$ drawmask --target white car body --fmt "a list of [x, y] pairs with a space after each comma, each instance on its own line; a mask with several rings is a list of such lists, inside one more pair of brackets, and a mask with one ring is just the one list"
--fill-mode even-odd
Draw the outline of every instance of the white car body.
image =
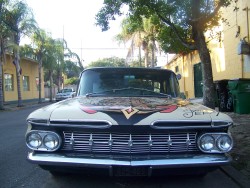
[[63, 89], [59, 92], [56, 94], [56, 101], [66, 100], [64, 99], [66, 99], [75, 97], [76, 93], [73, 88], [65, 88]]

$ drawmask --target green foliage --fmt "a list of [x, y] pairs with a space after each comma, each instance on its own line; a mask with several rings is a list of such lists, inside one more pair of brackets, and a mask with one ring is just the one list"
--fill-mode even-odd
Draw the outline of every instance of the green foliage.
[[[203, 104], [208, 107], [214, 108], [214, 89], [212, 67], [210, 54], [207, 45], [207, 41], [204, 33], [213, 27], [218, 25], [220, 17], [220, 8], [228, 6], [233, 0], [132, 0], [134, 1], [126, 0], [105, 0], [103, 6], [97, 14], [96, 17], [97, 22], [96, 24], [100, 26], [103, 31], [109, 29], [109, 21], [116, 18], [114, 17], [121, 14], [120, 9], [121, 11], [123, 5], [127, 5], [129, 9], [128, 15], [134, 19], [138, 20], [156, 15], [163, 26], [159, 28], [159, 34], [157, 38], [165, 52], [185, 53], [191, 50], [198, 50], [198, 51], [202, 65], [204, 89]], [[143, 42], [148, 46], [147, 41]], [[152, 58], [154, 61], [153, 54], [152, 54]], [[147, 64], [146, 60], [144, 64]]]
[[[104, 0], [104, 5], [96, 15], [96, 24], [100, 26], [103, 31], [109, 29], [109, 21], [115, 18], [116, 15], [121, 15], [121, 10], [123, 5], [127, 5], [129, 8], [129, 19], [133, 24], [130, 23], [131, 26], [136, 25], [144, 18], [154, 18], [152, 23], [156, 25], [161, 25], [159, 28], [159, 34], [157, 38], [158, 41], [165, 52], [169, 52], [184, 53], [190, 50], [198, 49], [196, 42], [197, 31], [205, 32], [207, 30], [217, 25], [220, 18], [219, 8], [228, 6], [232, 0], [220, 0], [216, 1], [212, 0], [173, 0], [136, 0], [132, 1], [126, 0], [119, 0], [118, 2], [115, 0]], [[133, 27], [131, 27], [131, 31], [133, 31]], [[157, 23], [159, 19], [161, 21]]]
[[[180, 42], [182, 41], [179, 41], [176, 35], [173, 31], [173, 30], [168, 27], [164, 26], [163, 26], [160, 31], [158, 35], [157, 40], [159, 43], [162, 50], [168, 53], [177, 53], [175, 54], [182, 53], [187, 53], [191, 51]], [[185, 35], [185, 33], [183, 33], [184, 29], [183, 31], [180, 27], [179, 32], [182, 32], [182, 35]]]
[[26, 57], [32, 59], [38, 59], [35, 57], [34, 50], [31, 46], [32, 45], [29, 45], [25, 44], [25, 45], [20, 47], [20, 57]]
[[92, 62], [87, 66], [89, 67], [124, 67], [126, 66], [125, 59], [116, 57], [112, 57], [110, 58], [106, 58], [100, 59], [96, 61]]
[[67, 76], [67, 78], [71, 78], [78, 77], [80, 74], [82, 70], [81, 69], [76, 63], [70, 60], [66, 60], [65, 63], [65, 67], [64, 74], [68, 75]]
[[64, 79], [64, 84], [67, 85], [77, 85], [79, 80], [79, 78], [77, 77], [71, 77], [73, 78], [69, 78], [65, 80]]
[[140, 62], [138, 61], [132, 61], [129, 65], [129, 67], [143, 67], [145, 66], [142, 66]]

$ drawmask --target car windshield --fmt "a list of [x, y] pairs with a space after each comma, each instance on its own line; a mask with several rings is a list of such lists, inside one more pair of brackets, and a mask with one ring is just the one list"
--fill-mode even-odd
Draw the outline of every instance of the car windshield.
[[83, 72], [82, 74], [78, 92], [78, 95], [97, 96], [155, 96], [168, 97], [170, 96], [175, 97], [179, 96], [179, 86], [174, 73], [170, 71], [166, 70], [158, 69], [150, 69], [116, 68], [98, 68], [96, 69], [90, 69]]
[[60, 93], [65, 93], [72, 92], [72, 90], [70, 89], [62, 89]]

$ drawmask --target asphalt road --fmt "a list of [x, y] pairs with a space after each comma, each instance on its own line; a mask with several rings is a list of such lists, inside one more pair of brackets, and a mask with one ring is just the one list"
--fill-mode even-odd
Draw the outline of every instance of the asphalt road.
[[205, 177], [201, 178], [186, 176], [175, 176], [152, 178], [118, 178], [96, 177], [91, 177], [80, 175], [70, 175], [59, 177], [53, 177], [50, 173], [39, 168], [37, 165], [31, 164], [26, 161], [26, 157], [28, 149], [25, 144], [26, 120], [27, 115], [38, 107], [31, 107], [15, 111], [0, 111], [0, 187], [3, 188], [62, 188], [72, 188], [79, 187], [83, 188], [94, 187], [99, 188], [114, 187], [123, 188], [127, 187], [132, 188], [164, 188], [177, 187], [194, 188], [198, 187], [209, 188], [222, 188], [220, 187], [234, 188], [241, 187], [219, 169], [206, 175]]

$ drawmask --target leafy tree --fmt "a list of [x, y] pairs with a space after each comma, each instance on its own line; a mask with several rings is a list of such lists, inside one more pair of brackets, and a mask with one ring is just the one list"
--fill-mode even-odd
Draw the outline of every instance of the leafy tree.
[[[155, 53], [157, 49], [156, 46], [156, 39], [159, 32], [160, 22], [158, 18], [154, 16], [150, 16], [152, 17], [146, 18], [144, 17], [143, 19], [139, 20], [134, 19], [133, 17], [129, 17], [123, 20], [122, 23], [122, 29], [121, 33], [116, 36], [116, 40], [126, 42], [131, 40], [131, 44], [128, 53], [128, 55], [133, 54], [133, 50], [135, 46], [139, 48], [139, 62], [141, 62], [141, 51], [141, 47], [144, 51], [144, 56], [145, 54], [144, 63], [145, 67], [149, 66], [154, 67], [155, 63]], [[151, 63], [149, 63], [149, 56], [151, 53]]]
[[58, 91], [62, 88], [60, 88], [62, 81], [63, 83], [63, 78], [62, 74], [66, 74], [67, 75], [72, 76], [74, 70], [78, 77], [79, 75], [79, 73], [84, 69], [79, 57], [76, 53], [73, 52], [69, 49], [66, 41], [62, 39], [56, 39], [55, 41], [54, 39], [54, 44], [55, 54], [54, 54], [57, 59], [56, 68], [57, 79]]
[[64, 85], [77, 85], [79, 80], [79, 78], [77, 77], [72, 77], [67, 79], [66, 79], [64, 83], [66, 84]]
[[131, 41], [130, 47], [129, 48], [127, 57], [129, 57], [131, 55], [133, 55], [134, 47], [138, 47], [139, 49], [139, 66], [141, 67], [142, 58], [141, 57], [141, 48], [143, 40], [142, 38], [143, 28], [142, 23], [137, 23], [136, 20], [133, 20], [128, 17], [127, 19], [123, 19], [121, 26], [122, 30], [120, 33], [115, 36], [115, 40], [117, 40], [120, 44], [121, 42], [126, 43], [129, 41]]
[[[141, 65], [140, 61], [136, 60], [134, 61], [132, 61], [129, 66], [130, 67], [141, 67]], [[142, 60], [144, 59], [143, 57]]]
[[125, 59], [116, 57], [112, 57], [110, 58], [106, 58], [100, 59], [89, 64], [88, 67], [124, 67], [126, 66], [125, 61]]
[[5, 15], [6, 9], [6, 4], [9, 2], [7, 1], [0, 0], [0, 110], [3, 110], [4, 108], [4, 100], [3, 83], [3, 65], [6, 61], [5, 53], [6, 51], [9, 36], [8, 28], [6, 24], [6, 19]]
[[54, 40], [51, 38], [47, 39], [49, 40], [47, 48], [48, 48], [47, 50], [46, 57], [43, 63], [44, 63], [44, 69], [45, 73], [47, 72], [49, 76], [48, 77], [50, 89], [49, 91], [50, 95], [49, 94], [50, 98], [49, 101], [52, 102], [53, 100], [52, 92], [53, 82], [53, 72], [55, 67], [55, 63], [53, 62], [57, 62], [56, 61], [53, 55], [54, 54], [53, 49], [54, 51], [53, 46]]
[[[63, 70], [65, 69], [64, 54], [64, 41], [61, 39], [52, 39], [51, 44], [53, 49], [51, 49], [51, 50], [53, 57], [51, 57], [53, 60], [52, 66], [55, 71], [56, 77], [56, 83], [58, 87], [58, 91], [62, 90], [61, 89], [62, 77]], [[53, 72], [51, 71], [50, 71], [51, 73]]]
[[63, 56], [68, 57], [69, 61], [68, 59], [68, 62], [71, 62], [78, 66], [78, 68], [80, 71], [80, 72], [84, 70], [84, 68], [80, 59], [80, 58], [77, 53], [76, 53], [72, 51], [71, 52], [71, 48], [70, 50], [67, 46], [66, 40], [65, 42], [66, 46], [64, 54], [66, 54]]
[[[62, 76], [60, 74], [65, 73], [70, 77], [74, 76], [78, 76], [81, 70], [83, 70], [83, 67], [77, 54], [73, 52], [68, 48], [67, 47], [67, 42], [62, 40], [63, 39], [52, 39], [51, 35], [44, 30], [38, 28], [34, 34], [32, 35], [33, 47], [33, 53], [35, 56], [39, 63], [39, 102], [41, 102], [41, 73], [43, 65], [43, 61], [50, 60], [50, 62], [47, 62], [44, 67], [45, 71], [49, 74], [48, 79], [51, 80], [56, 80], [58, 85], [59, 86], [62, 81]], [[64, 61], [64, 57], [68, 57], [68, 60]], [[47, 70], [52, 68], [57, 71], [55, 71]], [[76, 62], [72, 61], [73, 58], [76, 58]], [[26, 56], [30, 52], [26, 50]], [[51, 78], [56, 75], [57, 76], [53, 79]], [[51, 87], [54, 84], [50, 84]]]
[[76, 66], [76, 63], [70, 60], [66, 60], [65, 63], [64, 75], [65, 73], [67, 76], [67, 78], [78, 77], [80, 74], [82, 70], [81, 69], [77, 64]]
[[14, 1], [14, 3], [9, 5], [8, 7], [8, 11], [6, 15], [7, 18], [6, 21], [11, 30], [13, 43], [14, 43], [13, 48], [14, 61], [13, 62], [16, 68], [17, 85], [18, 95], [18, 102], [17, 106], [22, 106], [21, 88], [20, 83], [21, 68], [20, 65], [20, 43], [21, 37], [25, 35], [29, 35], [33, 32], [36, 27], [36, 22], [34, 19], [32, 12], [24, 2], [20, 1]]
[[36, 33], [35, 31], [31, 38], [33, 42], [33, 52], [38, 62], [38, 70], [39, 80], [38, 84], [39, 96], [38, 103], [40, 103], [42, 102], [41, 97], [41, 88], [42, 72], [43, 62], [46, 57], [46, 54], [48, 50], [48, 44], [50, 36], [46, 31], [39, 28], [37, 28]]
[[[104, 31], [109, 29], [109, 21], [115, 19], [115, 15], [122, 15], [121, 9], [123, 4], [128, 5], [129, 9], [129, 16], [139, 20], [143, 17], [149, 17], [156, 14], [158, 17], [167, 28], [165, 33], [171, 33], [174, 40], [189, 50], [198, 50], [199, 55], [202, 63], [203, 79], [204, 83], [203, 92], [203, 104], [211, 108], [215, 108], [214, 97], [214, 89], [211, 59], [205, 36], [205, 32], [213, 26], [218, 25], [218, 21], [220, 17], [220, 8], [228, 6], [232, 0], [156, 0], [136, 0], [132, 1], [128, 0], [105, 0], [103, 6], [97, 14], [96, 17], [97, 23], [101, 28]], [[167, 40], [164, 48], [173, 51], [168, 47], [174, 44], [175, 41]]]

